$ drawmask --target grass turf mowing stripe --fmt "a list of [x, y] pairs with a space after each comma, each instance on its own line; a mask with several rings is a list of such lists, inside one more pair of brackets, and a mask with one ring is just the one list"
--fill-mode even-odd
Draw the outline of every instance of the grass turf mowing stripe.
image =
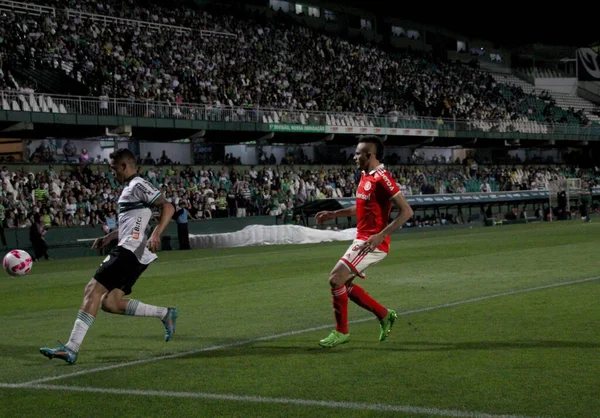
[[432, 407], [420, 407], [404, 405], [331, 401], [290, 398], [280, 398], [256, 396], [247, 396], [231, 394], [219, 394], [196, 392], [183, 392], [125, 389], [68, 386], [54, 385], [33, 385], [25, 387], [18, 385], [0, 383], [0, 388], [23, 388], [28, 389], [94, 393], [135, 396], [204, 399], [212, 400], [257, 403], [280, 404], [355, 410], [362, 411], [399, 412], [420, 415], [463, 418], [535, 418], [521, 415], [499, 415], [477, 412], [446, 409], [440, 409]]
[[[15, 387], [24, 387], [88, 374], [154, 362], [168, 359], [172, 359], [205, 352], [236, 347], [257, 342], [266, 341], [331, 328], [333, 324], [328, 324], [320, 326], [259, 337], [221, 345], [215, 345], [187, 351], [143, 359], [83, 370], [76, 372], [43, 378], [21, 383], [14, 383]], [[398, 312], [398, 316], [402, 316], [434, 310], [448, 308], [465, 304], [501, 297], [547, 289], [583, 283], [599, 280], [600, 276], [596, 276], [587, 278], [555, 283], [534, 287], [502, 292], [494, 294], [477, 297], [444, 304]], [[370, 317], [348, 322], [351, 324], [361, 323], [374, 320], [376, 318]]]

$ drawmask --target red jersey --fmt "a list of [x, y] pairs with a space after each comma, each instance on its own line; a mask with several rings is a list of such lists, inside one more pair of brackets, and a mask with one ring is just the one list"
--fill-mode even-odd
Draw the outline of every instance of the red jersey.
[[[356, 195], [357, 239], [366, 240], [372, 236], [382, 231], [389, 223], [389, 219], [392, 206], [391, 198], [400, 192], [400, 189], [387, 170], [381, 164], [369, 173], [363, 172], [361, 178]], [[387, 236], [384, 240], [377, 248], [387, 253], [390, 245], [390, 236]]]

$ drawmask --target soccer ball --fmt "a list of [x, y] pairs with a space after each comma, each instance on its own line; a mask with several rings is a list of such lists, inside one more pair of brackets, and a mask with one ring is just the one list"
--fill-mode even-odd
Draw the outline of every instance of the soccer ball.
[[23, 276], [27, 274], [31, 271], [33, 260], [31, 256], [25, 251], [16, 249], [11, 251], [6, 254], [3, 260], [3, 265], [4, 269], [9, 275], [14, 276]]

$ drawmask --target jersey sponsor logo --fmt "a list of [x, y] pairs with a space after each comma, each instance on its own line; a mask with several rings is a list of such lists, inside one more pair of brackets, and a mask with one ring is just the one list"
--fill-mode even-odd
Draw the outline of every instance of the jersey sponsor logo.
[[390, 179], [382, 172], [380, 174], [381, 179], [382, 177], [384, 181], [390, 190], [393, 191], [394, 189], [394, 185]]
[[370, 190], [372, 185], [371, 182], [367, 181], [366, 181], [363, 188], [364, 188], [365, 191], [369, 191]]
[[135, 240], [139, 240], [141, 231], [142, 217], [140, 216], [139, 215], [136, 219], [133, 230], [132, 234], [132, 238]]
[[136, 189], [137, 188], [142, 192], [149, 195], [150, 194], [154, 194], [153, 192], [146, 187], [140, 182], [135, 185]]
[[357, 198], [365, 200], [370, 200], [370, 195], [362, 193], [357, 193], [356, 195], [356, 199]]

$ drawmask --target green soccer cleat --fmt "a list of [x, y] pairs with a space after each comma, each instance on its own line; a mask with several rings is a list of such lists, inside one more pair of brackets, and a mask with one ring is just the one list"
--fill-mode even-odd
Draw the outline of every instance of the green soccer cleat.
[[380, 330], [381, 328], [379, 339], [380, 342], [386, 340], [389, 335], [394, 324], [398, 317], [398, 314], [394, 310], [388, 309], [388, 313], [380, 322]]
[[40, 348], [40, 353], [46, 357], [50, 359], [57, 358], [61, 359], [72, 365], [76, 363], [78, 357], [78, 353], [70, 349], [63, 344], [58, 340], [59, 347], [54, 349], [45, 347]]
[[172, 339], [175, 332], [176, 320], [179, 314], [177, 307], [169, 307], [167, 313], [165, 317], [162, 321], [165, 328], [165, 341], [167, 342]]
[[343, 344], [348, 342], [351, 334], [344, 334], [334, 329], [329, 336], [319, 341], [319, 345], [323, 347], [334, 347], [338, 345]]

